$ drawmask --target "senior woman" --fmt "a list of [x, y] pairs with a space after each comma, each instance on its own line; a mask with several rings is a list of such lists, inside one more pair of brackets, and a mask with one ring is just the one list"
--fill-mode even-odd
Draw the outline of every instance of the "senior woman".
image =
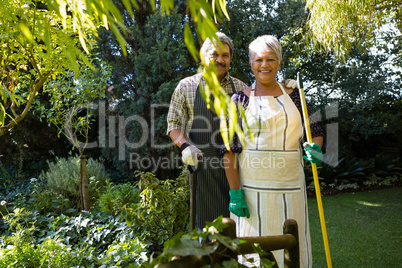
[[[282, 49], [278, 40], [269, 34], [256, 38], [249, 46], [249, 55], [251, 69], [255, 76], [255, 82], [249, 87], [233, 95], [231, 100], [244, 108], [247, 121], [254, 141], [245, 130], [245, 148], [241, 148], [236, 137], [229, 151], [222, 149], [224, 155], [225, 171], [230, 188], [230, 202], [229, 209], [232, 213], [231, 217], [236, 221], [237, 231], [237, 236], [255, 236], [278, 235], [283, 234], [282, 225], [285, 219], [295, 219], [298, 223], [300, 247], [300, 268], [312, 267], [311, 249], [305, 181], [302, 156], [303, 122], [299, 91], [287, 88], [275, 80], [282, 63]], [[323, 131], [319, 125], [312, 121], [311, 127], [313, 142], [305, 148], [307, 160], [319, 164], [322, 158]], [[283, 250], [273, 252], [279, 267], [283, 267]], [[252, 255], [255, 261], [254, 266], [259, 263], [258, 255]], [[240, 261], [247, 265], [244, 259]]]

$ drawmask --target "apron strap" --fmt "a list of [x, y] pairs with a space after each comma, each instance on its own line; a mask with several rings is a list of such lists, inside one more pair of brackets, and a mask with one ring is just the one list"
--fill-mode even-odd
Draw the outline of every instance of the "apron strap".
[[277, 82], [280, 87], [281, 90], [284, 95], [287, 95], [287, 93], [285, 89], [284, 88], [281, 83]]

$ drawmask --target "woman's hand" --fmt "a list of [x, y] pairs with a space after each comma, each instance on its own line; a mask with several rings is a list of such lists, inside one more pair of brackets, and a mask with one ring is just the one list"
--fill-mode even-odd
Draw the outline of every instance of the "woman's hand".
[[303, 144], [306, 155], [302, 157], [308, 161], [309, 161], [318, 165], [320, 165], [323, 159], [323, 155], [320, 147], [318, 144], [314, 143], [308, 144], [307, 142]]
[[244, 191], [243, 189], [235, 189], [229, 191], [230, 197], [229, 211], [239, 217], [245, 217], [245, 215], [248, 219], [250, 216], [249, 210], [245, 200]]

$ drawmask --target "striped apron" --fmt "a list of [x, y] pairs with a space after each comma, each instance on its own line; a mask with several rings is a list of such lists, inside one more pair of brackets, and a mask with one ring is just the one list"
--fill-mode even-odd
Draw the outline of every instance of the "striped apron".
[[[207, 108], [206, 103], [197, 89], [194, 105], [194, 119], [189, 136], [189, 141], [203, 152], [203, 165], [196, 175], [197, 182], [196, 199], [196, 214], [195, 225], [199, 228], [204, 228], [206, 220], [211, 222], [220, 216], [230, 217], [230, 213], [228, 209], [230, 200], [229, 193], [230, 188], [227, 181], [223, 164], [223, 158], [221, 153], [219, 152], [223, 142], [220, 132], [220, 121], [217, 115]], [[232, 91], [229, 95], [233, 94], [235, 90], [233, 81], [230, 77]], [[211, 96], [211, 101], [213, 104], [213, 96]]]
[[[255, 88], [253, 84], [248, 106], [246, 110], [246, 116], [254, 141], [247, 134], [245, 141], [246, 147], [239, 156], [239, 174], [241, 187], [245, 192], [245, 197], [250, 213], [250, 218], [231, 216], [236, 222], [237, 228], [237, 236], [255, 236], [278, 235], [283, 234], [283, 222], [287, 219], [296, 219], [298, 226], [300, 245], [300, 268], [312, 267], [312, 262], [305, 181], [303, 166], [301, 146], [303, 131], [301, 116], [297, 108], [283, 87], [279, 84], [283, 94], [277, 97], [269, 96], [255, 96]], [[283, 250], [273, 252], [279, 267], [283, 267]], [[259, 265], [258, 255], [251, 254], [255, 261], [253, 265]], [[241, 258], [241, 263], [245, 260]]]

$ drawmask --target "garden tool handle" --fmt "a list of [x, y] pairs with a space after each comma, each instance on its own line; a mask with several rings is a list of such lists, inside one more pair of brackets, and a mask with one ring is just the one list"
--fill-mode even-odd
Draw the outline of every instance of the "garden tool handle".
[[188, 165], [187, 167], [189, 171], [190, 181], [189, 179], [190, 185], [190, 231], [192, 231], [195, 227], [196, 204], [196, 195], [197, 183], [197, 179], [196, 177], [198, 172], [201, 168], [203, 161], [202, 162], [203, 158], [200, 154], [196, 157], [198, 158], [198, 162], [196, 166], [194, 166]]
[[198, 162], [197, 165], [193, 166], [191, 165], [187, 165], [187, 169], [189, 170], [190, 174], [193, 174], [198, 172], [201, 168], [203, 157], [202, 155], [197, 155]]
[[[315, 188], [318, 207], [319, 213], [322, 232], [325, 251], [327, 263], [327, 268], [332, 268], [332, 263], [331, 259], [329, 246], [326, 226], [323, 208], [320, 189], [319, 181], [318, 176], [317, 167], [315, 163], [311, 163], [311, 167], [312, 169]], [[303, 86], [302, 80], [299, 72], [298, 71], [297, 76], [298, 85], [300, 93], [300, 97], [303, 115], [307, 140], [308, 144], [312, 144], [312, 137], [311, 133], [309, 120], [307, 106]]]

